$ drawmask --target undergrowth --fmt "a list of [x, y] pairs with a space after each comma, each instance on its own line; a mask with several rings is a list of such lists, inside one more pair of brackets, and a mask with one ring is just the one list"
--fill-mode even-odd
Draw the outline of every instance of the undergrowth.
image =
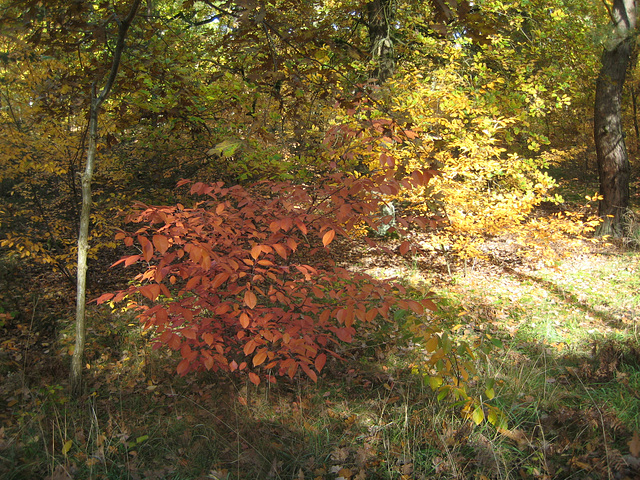
[[507, 421], [503, 424], [475, 423], [460, 413], [460, 405], [437, 400], [428, 378], [419, 373], [426, 356], [407, 329], [416, 322], [400, 312], [394, 329], [374, 335], [341, 351], [345, 361], [329, 360], [316, 385], [302, 378], [257, 386], [228, 374], [198, 374], [181, 378], [174, 375], [177, 358], [162, 350], [151, 350], [137, 322], [127, 314], [115, 315], [98, 305], [91, 308], [85, 396], [75, 402], [66, 396], [66, 377], [72, 321], [59, 315], [54, 332], [35, 329], [34, 323], [51, 314], [46, 303], [12, 300], [2, 327], [0, 438], [0, 476], [4, 479], [39, 478], [60, 479], [264, 479], [577, 478], [634, 478], [638, 473], [640, 418], [640, 350], [637, 325], [640, 312], [640, 255], [602, 244], [546, 267], [500, 252], [500, 244], [494, 241], [495, 256], [465, 264], [440, 257], [387, 260], [383, 269], [374, 257], [359, 263], [359, 269], [394, 274], [418, 295], [427, 288], [436, 294], [439, 310], [433, 316], [455, 340], [495, 339], [489, 356], [480, 356], [469, 389], [486, 400], [490, 388], [494, 397], [489, 404], [499, 408]]

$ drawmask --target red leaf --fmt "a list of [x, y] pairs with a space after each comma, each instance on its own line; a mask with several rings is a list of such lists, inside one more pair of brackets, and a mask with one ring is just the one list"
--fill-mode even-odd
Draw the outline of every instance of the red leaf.
[[193, 329], [189, 328], [182, 330], [182, 332], [183, 336], [189, 339], [194, 340], [196, 339], [196, 333]]
[[400, 245], [399, 250], [400, 254], [403, 255], [404, 255], [410, 250], [411, 246], [410, 242], [406, 241], [405, 241]]
[[158, 325], [163, 325], [167, 323], [169, 318], [167, 310], [164, 308], [160, 308], [155, 314], [155, 324]]
[[332, 228], [324, 234], [322, 240], [323, 244], [325, 247], [329, 245], [333, 240], [335, 236], [335, 232]]
[[342, 341], [348, 343], [352, 342], [352, 335], [353, 329], [351, 328], [337, 328], [335, 332], [337, 337]]

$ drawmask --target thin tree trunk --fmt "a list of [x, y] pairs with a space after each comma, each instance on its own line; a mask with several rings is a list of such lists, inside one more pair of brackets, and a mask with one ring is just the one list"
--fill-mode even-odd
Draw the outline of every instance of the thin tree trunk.
[[622, 129], [622, 113], [621, 102], [624, 83], [634, 45], [634, 34], [636, 26], [636, 0], [614, 0], [610, 11], [613, 27], [612, 35], [607, 41], [601, 58], [602, 66], [596, 84], [596, 93], [594, 113], [594, 134], [600, 183], [600, 194], [603, 198], [599, 205], [599, 213], [603, 221], [598, 233], [602, 235], [613, 235], [618, 236], [622, 234], [623, 216], [629, 204], [629, 182], [630, 170], [627, 150]]
[[[638, 93], [635, 87], [631, 86], [630, 90], [632, 101], [633, 117], [634, 129], [636, 136], [636, 145], [640, 144], [640, 126], [638, 121], [637, 104], [637, 97]], [[637, 151], [637, 146], [636, 149]]]
[[393, 39], [391, 34], [394, 16], [394, 0], [374, 0], [367, 4], [369, 41], [369, 46], [372, 59], [375, 64], [375, 69], [372, 76], [377, 79], [380, 84], [393, 75], [395, 68], [395, 53]]
[[89, 132], [86, 167], [81, 179], [82, 191], [82, 205], [78, 238], [77, 294], [76, 305], [76, 325], [75, 346], [71, 364], [70, 377], [70, 387], [73, 395], [77, 396], [81, 393], [83, 361], [86, 333], [85, 313], [86, 307], [86, 283], [89, 228], [92, 197], [91, 188], [91, 183], [96, 157], [98, 133], [98, 119], [101, 106], [109, 94], [117, 76], [125, 43], [126, 34], [142, 0], [135, 0], [127, 16], [119, 25], [119, 31], [109, 76], [100, 94], [96, 95], [95, 83], [92, 87], [88, 130]]

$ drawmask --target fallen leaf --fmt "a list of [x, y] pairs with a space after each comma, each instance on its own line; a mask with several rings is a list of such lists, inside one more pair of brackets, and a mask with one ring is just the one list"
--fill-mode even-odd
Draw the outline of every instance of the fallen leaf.
[[632, 438], [628, 443], [631, 455], [637, 458], [640, 457], [640, 436], [637, 431], [634, 431], [633, 437]]

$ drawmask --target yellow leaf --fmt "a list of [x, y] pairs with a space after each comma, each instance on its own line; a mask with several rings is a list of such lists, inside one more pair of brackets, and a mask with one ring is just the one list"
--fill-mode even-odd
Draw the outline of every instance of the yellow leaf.
[[485, 416], [483, 410], [481, 406], [477, 406], [474, 411], [472, 415], [472, 419], [476, 425], [480, 425], [483, 421]]
[[73, 444], [73, 442], [72, 440], [68, 440], [64, 445], [62, 449], [62, 454], [65, 455], [68, 453], [71, 448]]
[[425, 349], [430, 353], [434, 351], [435, 351], [438, 345], [438, 337], [434, 336], [433, 336], [426, 342]]

